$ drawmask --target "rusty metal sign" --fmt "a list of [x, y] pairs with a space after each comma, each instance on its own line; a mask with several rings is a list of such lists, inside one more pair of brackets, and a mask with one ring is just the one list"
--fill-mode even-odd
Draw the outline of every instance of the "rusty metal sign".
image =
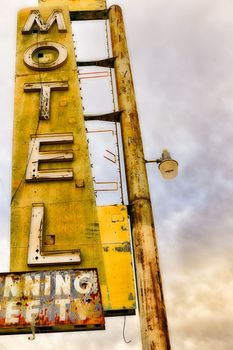
[[62, 270], [8, 273], [0, 273], [0, 334], [29, 333], [34, 329], [37, 332], [69, 331], [91, 329], [104, 329], [104, 319], [98, 277], [96, 269], [87, 269], [83, 270]]

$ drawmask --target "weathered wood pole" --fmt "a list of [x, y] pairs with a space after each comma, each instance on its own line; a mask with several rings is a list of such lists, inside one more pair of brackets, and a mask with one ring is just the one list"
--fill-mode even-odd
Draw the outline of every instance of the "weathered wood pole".
[[123, 143], [126, 174], [130, 213], [135, 256], [135, 262], [141, 331], [142, 347], [143, 350], [169, 350], [170, 346], [166, 314], [161, 281], [155, 232], [149, 190], [149, 189], [139, 123], [132, 77], [122, 14], [120, 7], [115, 5], [109, 8], [109, 16], [112, 44], [113, 56], [116, 57], [114, 66], [116, 79], [119, 109], [123, 111], [121, 117], [121, 126]]

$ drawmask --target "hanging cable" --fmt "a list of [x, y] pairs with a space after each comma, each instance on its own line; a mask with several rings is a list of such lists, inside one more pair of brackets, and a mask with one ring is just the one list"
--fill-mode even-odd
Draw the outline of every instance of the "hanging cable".
[[28, 337], [28, 341], [29, 340], [33, 341], [35, 338], [35, 329], [36, 319], [36, 315], [32, 315], [32, 319], [30, 324], [31, 330], [32, 335]]
[[133, 340], [131, 340], [127, 341], [125, 337], [125, 333], [126, 323], [126, 316], [124, 316], [123, 332], [123, 338], [125, 343], [128, 344]]
[[[116, 120], [114, 124], [115, 124], [116, 142], [118, 158], [118, 164], [119, 168], [118, 168], [120, 180], [119, 183], [120, 183], [121, 203], [122, 204], [124, 203], [123, 196], [122, 173], [121, 170], [120, 147], [119, 149], [119, 139], [118, 126]], [[113, 77], [112, 70], [113, 69], [109, 68], [110, 72], [110, 79], [112, 98], [113, 108], [113, 112], [116, 112], [116, 104], [114, 90]], [[108, 60], [110, 57], [110, 50], [108, 30], [108, 23], [106, 19], [105, 22], [105, 26], [106, 38], [107, 48], [107, 52]], [[106, 5], [106, 0], [105, 3]]]

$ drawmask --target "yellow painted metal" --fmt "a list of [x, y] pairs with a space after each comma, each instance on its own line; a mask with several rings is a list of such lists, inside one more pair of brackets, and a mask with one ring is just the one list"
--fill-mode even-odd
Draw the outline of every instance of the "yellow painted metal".
[[46, 6], [50, 5], [57, 6], [61, 6], [65, 4], [69, 5], [69, 10], [72, 11], [95, 11], [102, 10], [106, 9], [106, 1], [104, 0], [39, 0], [39, 6]]
[[104, 309], [109, 315], [114, 314], [127, 312], [128, 314], [133, 313], [136, 306], [135, 301], [134, 282], [132, 264], [132, 257], [130, 243], [129, 225], [128, 220], [127, 207], [123, 205], [116, 205], [114, 206], [110, 206], [98, 207], [98, 213], [104, 258], [104, 262], [106, 271], [106, 281], [107, 288], [102, 290], [102, 300]]
[[[45, 208], [44, 227], [43, 237], [52, 235], [54, 244], [43, 245], [44, 250], [54, 253], [61, 250], [81, 249], [81, 264], [75, 267], [86, 268], [98, 268], [100, 283], [105, 285], [105, 277], [102, 251], [94, 190], [86, 137], [83, 113], [78, 81], [76, 63], [72, 39], [71, 27], [68, 8], [59, 6], [64, 15], [67, 32], [59, 33], [55, 22], [49, 30], [45, 35], [39, 32], [23, 35], [21, 31], [32, 9], [25, 9], [20, 11], [18, 16], [15, 95], [14, 137], [13, 144], [12, 199], [11, 226], [11, 260], [10, 267], [11, 271], [26, 271], [31, 270], [27, 264], [28, 245], [32, 208], [32, 204], [43, 203]], [[42, 146], [46, 150], [72, 149], [74, 154], [73, 160], [65, 163], [45, 163], [40, 165], [41, 168], [60, 169], [69, 167], [73, 169], [74, 176], [72, 180], [63, 181], [25, 182], [25, 172], [28, 164], [30, 135], [49, 134], [56, 134], [58, 133], [72, 133], [74, 140], [72, 144]], [[29, 46], [46, 41], [53, 41], [64, 45], [68, 52], [68, 61], [57, 69], [46, 71], [35, 71], [25, 65], [23, 61], [24, 52]], [[68, 90], [51, 92], [51, 107], [50, 120], [39, 120], [40, 93], [38, 91], [32, 92], [24, 92], [24, 83], [57, 82], [68, 81]], [[55, 8], [43, 6], [40, 10], [42, 18], [46, 20]], [[44, 269], [52, 268], [45, 265]]]

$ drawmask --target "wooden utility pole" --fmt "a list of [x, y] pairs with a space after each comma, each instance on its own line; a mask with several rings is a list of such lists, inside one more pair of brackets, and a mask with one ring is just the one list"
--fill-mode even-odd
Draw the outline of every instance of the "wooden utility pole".
[[114, 66], [115, 70], [117, 89], [119, 108], [122, 112], [121, 119], [121, 126], [123, 143], [126, 174], [132, 232], [134, 247], [138, 298], [141, 330], [142, 346], [142, 350], [170, 350], [170, 345], [166, 314], [159, 266], [158, 255], [153, 219], [149, 189], [140, 130], [129, 58], [122, 14], [121, 10], [119, 6], [112, 6], [109, 11], [109, 16], [112, 44], [113, 56], [116, 57]]

